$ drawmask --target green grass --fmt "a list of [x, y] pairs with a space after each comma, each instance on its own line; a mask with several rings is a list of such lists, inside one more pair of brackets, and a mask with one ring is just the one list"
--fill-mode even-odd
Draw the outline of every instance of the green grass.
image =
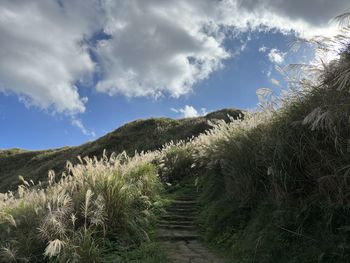
[[102, 258], [102, 262], [111, 263], [165, 263], [169, 262], [166, 256], [166, 252], [162, 250], [158, 243], [152, 242], [146, 242], [135, 248], [128, 251], [124, 251], [120, 253], [111, 253], [107, 255]]
[[45, 262], [49, 261], [60, 262], [100, 262], [108, 241], [112, 241], [120, 244], [120, 248], [140, 245], [149, 239], [149, 233], [155, 220], [163, 205], [160, 196], [163, 188], [159, 179], [156, 168], [151, 162], [154, 158], [154, 153], [137, 155], [130, 159], [124, 154], [108, 158], [104, 156], [101, 160], [85, 158], [81, 164], [69, 165], [69, 175], [65, 175], [59, 180], [51, 173], [48, 179], [48, 187], [42, 187], [38, 185], [32, 186], [25, 180], [16, 195], [9, 193], [0, 196], [0, 257], [0, 262], [19, 262], [26, 260], [33, 262]]
[[193, 143], [195, 161], [204, 191], [202, 198], [202, 211], [199, 221], [206, 239], [218, 247], [224, 248], [229, 254], [233, 262], [259, 262], [263, 263], [280, 262], [292, 263], [297, 262], [307, 263], [316, 262], [350, 262], [349, 218], [350, 214], [349, 197], [350, 153], [349, 155], [350, 79], [349, 71], [350, 65], [350, 45], [348, 41], [339, 59], [324, 66], [323, 72], [318, 78], [317, 84], [303, 80], [297, 90], [291, 93], [277, 111], [272, 107], [276, 102], [267, 105], [265, 111], [245, 115], [245, 120], [217, 126], [205, 135], [199, 136]]
[[[201, 190], [199, 224], [203, 237], [215, 247], [225, 252], [232, 262], [287, 263], [321, 263], [350, 262], [350, 165], [349, 142], [350, 128], [350, 43], [340, 37], [342, 48], [338, 59], [327, 64], [321, 64], [313, 81], [302, 79], [286, 98], [279, 101], [262, 101], [262, 111], [245, 112], [244, 119], [228, 120], [223, 112], [212, 113], [204, 117], [184, 120], [154, 119], [130, 123], [96, 141], [80, 146], [37, 152], [23, 151], [16, 149], [0, 152], [0, 169], [5, 188], [14, 184], [13, 177], [22, 171], [25, 178], [40, 179], [47, 170], [53, 168], [62, 169], [63, 161], [78, 155], [98, 155], [102, 150], [133, 153], [135, 149], [142, 150], [160, 149], [163, 144], [168, 143], [162, 150], [150, 152], [129, 158], [124, 154], [98, 160], [88, 158], [82, 163], [68, 166], [68, 173], [59, 180], [50, 173], [47, 186], [31, 186], [26, 180], [15, 194], [0, 194], [0, 259], [7, 263], [27, 259], [41, 263], [49, 259], [64, 262], [77, 258], [90, 262], [165, 262], [165, 255], [154, 242], [148, 240], [154, 230], [154, 220], [163, 207], [179, 194], [189, 191], [187, 186], [195, 181]], [[214, 116], [223, 120], [204, 133], [197, 135], [209, 127], [206, 120]], [[177, 143], [167, 142], [185, 139], [193, 135], [197, 137]], [[163, 187], [168, 188], [170, 195], [162, 192]]]
[[49, 170], [54, 170], [59, 177], [68, 160], [73, 163], [78, 163], [77, 156], [101, 157], [104, 150], [106, 150], [107, 154], [125, 152], [131, 156], [136, 152], [147, 151], [159, 149], [165, 144], [171, 141], [187, 140], [193, 136], [197, 136], [206, 130], [212, 128], [206, 121], [220, 119], [228, 120], [227, 114], [236, 118], [242, 112], [234, 109], [224, 109], [219, 111], [211, 113], [204, 117], [174, 120], [166, 118], [156, 118], [144, 120], [137, 120], [127, 124], [108, 134], [94, 141], [75, 147], [65, 147], [57, 149], [37, 151], [27, 151], [19, 149], [13, 149], [0, 151], [0, 192], [5, 192], [8, 190], [14, 190], [21, 182], [17, 179], [20, 174], [28, 180], [32, 180], [36, 183], [39, 181], [45, 181]]

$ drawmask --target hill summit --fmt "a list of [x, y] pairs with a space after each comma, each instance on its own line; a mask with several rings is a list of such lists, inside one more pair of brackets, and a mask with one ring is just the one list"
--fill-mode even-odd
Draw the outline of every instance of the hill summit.
[[209, 113], [205, 116], [190, 118], [179, 119], [161, 118], [139, 119], [126, 124], [94, 141], [88, 142], [79, 146], [69, 147], [69, 146], [53, 149], [34, 151], [29, 151], [16, 148], [5, 150], [0, 150], [0, 192], [15, 189], [19, 183], [18, 176], [23, 175], [28, 181], [32, 180], [35, 182], [46, 179], [48, 171], [53, 169], [58, 175], [62, 172], [68, 160], [74, 163], [77, 161], [77, 156], [95, 156], [100, 157], [105, 149], [108, 155], [113, 152], [118, 153], [125, 151], [127, 154], [132, 155], [137, 151], [139, 152], [159, 149], [168, 142], [172, 141], [187, 140], [192, 137], [198, 135], [211, 128], [207, 121], [224, 120], [229, 122], [229, 116], [236, 119], [243, 115], [242, 111], [232, 108], [228, 108]]

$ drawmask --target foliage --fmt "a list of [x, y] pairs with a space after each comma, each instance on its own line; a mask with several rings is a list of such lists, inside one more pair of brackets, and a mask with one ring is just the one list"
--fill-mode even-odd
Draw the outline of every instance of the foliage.
[[150, 162], [154, 157], [155, 152], [148, 154], [137, 154], [131, 159], [125, 154], [97, 159], [84, 158], [80, 164], [74, 165], [68, 163], [69, 174], [64, 175], [57, 183], [53, 172], [49, 172], [48, 187], [37, 185], [31, 186], [25, 179], [16, 193], [2, 194], [0, 200], [0, 231], [1, 261], [6, 262], [18, 262], [25, 261], [40, 262], [50, 259], [56, 262], [100, 262], [104, 244], [108, 238], [125, 244], [132, 243], [138, 243], [144, 240], [148, 240], [147, 230], [161, 204], [159, 196], [161, 188], [156, 169]]
[[[202, 210], [198, 221], [207, 240], [228, 251], [233, 262], [259, 262], [263, 263], [280, 262], [349, 262], [350, 254], [349, 225], [350, 161], [349, 147], [350, 121], [350, 50], [349, 31], [348, 27], [343, 30], [344, 34], [332, 39], [313, 39], [312, 43], [318, 45], [320, 50], [329, 52], [336, 45], [338, 54], [334, 60], [307, 66], [302, 64], [302, 78], [291, 80], [291, 92], [277, 100], [266, 88], [258, 92], [261, 101], [259, 110], [244, 113], [244, 120], [237, 115], [232, 118], [218, 114], [222, 120], [205, 123], [211, 129], [189, 140], [166, 144], [162, 149], [130, 158], [125, 154], [98, 159], [85, 158], [79, 165], [68, 164], [68, 173], [56, 182], [54, 174], [50, 173], [47, 187], [23, 181], [17, 192], [0, 195], [0, 232], [1, 258], [5, 262], [54, 260], [60, 262], [89, 260], [97, 262], [102, 259], [107, 240], [117, 243], [120, 248], [135, 246], [131, 250], [115, 252], [122, 261], [140, 262], [146, 252], [150, 263], [162, 260], [154, 253], [157, 248], [153, 243], [139, 243], [148, 239], [147, 229], [160, 204], [160, 178], [165, 182], [177, 182], [191, 175], [197, 175], [197, 187], [202, 189]], [[175, 125], [177, 129], [157, 127], [151, 137], [148, 133], [150, 127], [141, 121], [130, 130], [127, 124], [123, 129], [137, 135], [137, 127], [148, 126], [142, 128], [144, 144], [137, 141], [134, 145], [140, 149], [144, 147], [159, 148], [159, 134], [167, 133], [161, 138], [171, 139], [179, 127], [177, 121], [167, 121], [166, 127]], [[200, 134], [193, 131], [192, 121], [203, 123], [198, 119], [193, 119], [184, 124], [195, 135]], [[32, 156], [32, 151], [9, 155], [12, 159], [24, 154]], [[94, 154], [99, 148], [89, 144]], [[101, 140], [114, 140], [111, 134]], [[58, 153], [52, 150], [48, 155]], [[158, 122], [151, 120], [152, 125]], [[132, 140], [132, 135], [126, 141]]]
[[26, 151], [18, 149], [13, 149], [0, 151], [0, 192], [4, 192], [8, 190], [15, 190], [20, 183], [17, 179], [20, 174], [28, 180], [32, 180], [36, 183], [40, 181], [45, 182], [48, 170], [54, 170], [59, 177], [64, 170], [67, 159], [74, 164], [78, 163], [77, 156], [85, 156], [101, 158], [103, 150], [106, 150], [107, 154], [116, 153], [118, 154], [124, 151], [130, 156], [134, 156], [135, 152], [148, 151], [161, 149], [163, 145], [172, 141], [177, 142], [183, 140], [187, 140], [193, 136], [197, 136], [201, 133], [210, 128], [206, 120], [226, 119], [228, 114], [235, 117], [242, 112], [235, 109], [225, 109], [211, 113], [206, 116], [194, 118], [189, 118], [176, 120], [165, 118], [156, 118], [144, 120], [137, 120], [127, 124], [108, 134], [94, 141], [75, 147], [65, 147], [57, 149], [38, 151]]
[[153, 242], [143, 242], [140, 246], [128, 248], [122, 247], [122, 249], [115, 249], [119, 245], [114, 243], [110, 244], [112, 249], [102, 257], [102, 262], [109, 263], [122, 263], [126, 262], [135, 263], [164, 263], [168, 261], [166, 255], [165, 251], [159, 246], [159, 243]]
[[191, 143], [180, 142], [176, 144], [171, 142], [163, 148], [162, 153], [157, 160], [155, 160], [158, 165], [160, 174], [162, 181], [169, 183], [174, 183], [179, 181], [194, 173], [193, 168], [194, 159], [193, 158], [193, 149]]
[[346, 262], [350, 255], [349, 236], [349, 186], [350, 160], [349, 150], [350, 82], [350, 48], [349, 35], [346, 34], [321, 43], [322, 50], [330, 50], [333, 46], [338, 46], [338, 57], [328, 63], [323, 62], [309, 67], [312, 71], [303, 75], [311, 75], [312, 79], [303, 79], [293, 82], [293, 90], [279, 101], [263, 101], [263, 110], [251, 114], [247, 113], [243, 121], [238, 120], [227, 124], [222, 122], [205, 134], [200, 136], [193, 141], [196, 164], [206, 172], [201, 181], [204, 188], [203, 197], [203, 211], [199, 221], [207, 238], [218, 245], [231, 248], [232, 259], [239, 262]]

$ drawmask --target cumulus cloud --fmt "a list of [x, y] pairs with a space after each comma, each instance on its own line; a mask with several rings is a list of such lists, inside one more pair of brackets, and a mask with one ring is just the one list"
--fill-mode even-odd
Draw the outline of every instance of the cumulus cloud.
[[248, 10], [255, 12], [270, 13], [274, 13], [273, 20], [277, 16], [296, 22], [293, 24], [303, 23], [308, 27], [327, 27], [330, 19], [339, 14], [345, 11], [349, 8], [349, 2], [346, 0], [336, 0], [332, 1], [318, 0], [310, 0], [306, 1], [302, 0], [262, 0], [258, 1], [254, 0], [238, 0], [242, 8]]
[[100, 42], [97, 48], [98, 60], [102, 70], [102, 80], [96, 85], [97, 90], [111, 95], [122, 94], [129, 96], [158, 96], [165, 93], [175, 97], [188, 93], [194, 84], [208, 77], [211, 72], [218, 69], [221, 65], [221, 61], [229, 56], [221, 44], [222, 39], [209, 32], [217, 29], [218, 25], [216, 18], [216, 12], [215, 1], [194, 1], [190, 3], [184, 0], [174, 1], [150, 1], [146, 2], [141, 0], [123, 1], [107, 1], [106, 5], [108, 10], [107, 17], [106, 33], [111, 34], [111, 39]]
[[54, 1], [23, 1], [3, 0], [0, 5], [0, 91], [12, 92], [19, 95], [29, 105], [33, 104], [45, 109], [50, 108], [58, 112], [80, 113], [85, 111], [84, 100], [80, 96], [76, 85], [77, 81], [83, 81], [94, 69], [94, 64], [90, 57], [86, 46], [82, 42], [84, 35], [89, 35], [96, 30], [95, 22], [99, 20], [94, 13], [97, 3], [89, 0], [61, 1], [61, 5]]
[[302, 37], [307, 38], [317, 35], [325, 35], [327, 36], [334, 35], [336, 31], [336, 24], [329, 24], [330, 20], [337, 15], [344, 12], [350, 7], [347, 0], [336, 0], [332, 1], [316, 0], [303, 1], [303, 0], [252, 0], [224, 0], [225, 8], [225, 21], [239, 30], [255, 29], [263, 30], [276, 29], [285, 32], [293, 31]]
[[200, 116], [199, 115], [198, 111], [193, 107], [193, 106], [185, 105], [185, 107], [178, 110], [183, 114], [184, 119], [185, 118], [196, 117]]
[[268, 57], [271, 62], [277, 64], [282, 64], [284, 62], [284, 58], [286, 54], [287, 53], [284, 53], [275, 48], [273, 50], [272, 48], [268, 54]]
[[176, 113], [180, 113], [181, 115], [181, 117], [188, 118], [202, 116], [207, 114], [207, 110], [206, 108], [202, 108], [199, 110], [195, 109], [194, 107], [189, 105], [186, 105], [182, 108], [177, 109], [175, 108], [171, 108], [170, 110]]
[[[84, 112], [86, 99], [80, 96], [79, 83], [86, 83], [95, 75], [99, 76], [95, 90], [112, 95], [121, 94], [129, 97], [138, 96], [150, 96], [155, 97], [166, 95], [177, 97], [190, 92], [195, 84], [207, 78], [212, 72], [221, 68], [223, 61], [232, 55], [223, 44], [226, 37], [237, 32], [274, 29], [286, 32], [292, 31], [301, 36], [309, 37], [315, 34], [334, 34], [334, 26], [327, 23], [330, 19], [349, 7], [348, 0], [336, 0], [332, 1], [316, 0], [303, 1], [299, 0], [220, 0], [180, 0], [174, 1], [152, 0], [58, 0], [54, 1], [26, 0], [2, 0], [0, 6], [0, 91], [14, 93], [20, 96], [26, 104], [63, 113], [74, 114]], [[283, 54], [278, 52], [271, 54], [271, 59], [277, 63], [283, 63]], [[109, 37], [102, 39], [97, 36], [103, 31]]]

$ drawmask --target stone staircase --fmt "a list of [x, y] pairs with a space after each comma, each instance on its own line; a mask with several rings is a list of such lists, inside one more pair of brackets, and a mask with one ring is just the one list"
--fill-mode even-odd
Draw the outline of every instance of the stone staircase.
[[195, 219], [196, 219], [198, 211], [197, 206], [197, 200], [198, 196], [197, 189], [193, 187], [185, 189], [189, 191], [187, 191], [183, 194], [177, 197], [166, 209], [166, 213], [159, 219], [158, 226], [159, 229], [157, 238], [161, 245], [167, 253], [170, 262], [175, 263], [220, 263], [224, 262], [213, 254], [201, 243], [199, 234], [196, 231]]
[[196, 203], [197, 194], [191, 194], [179, 197], [166, 209], [167, 213], [161, 217], [161, 219], [158, 224], [159, 229], [158, 238], [159, 240], [168, 241], [180, 241], [199, 240], [199, 235], [195, 231], [196, 227], [194, 222], [196, 218], [197, 210], [197, 201]]

